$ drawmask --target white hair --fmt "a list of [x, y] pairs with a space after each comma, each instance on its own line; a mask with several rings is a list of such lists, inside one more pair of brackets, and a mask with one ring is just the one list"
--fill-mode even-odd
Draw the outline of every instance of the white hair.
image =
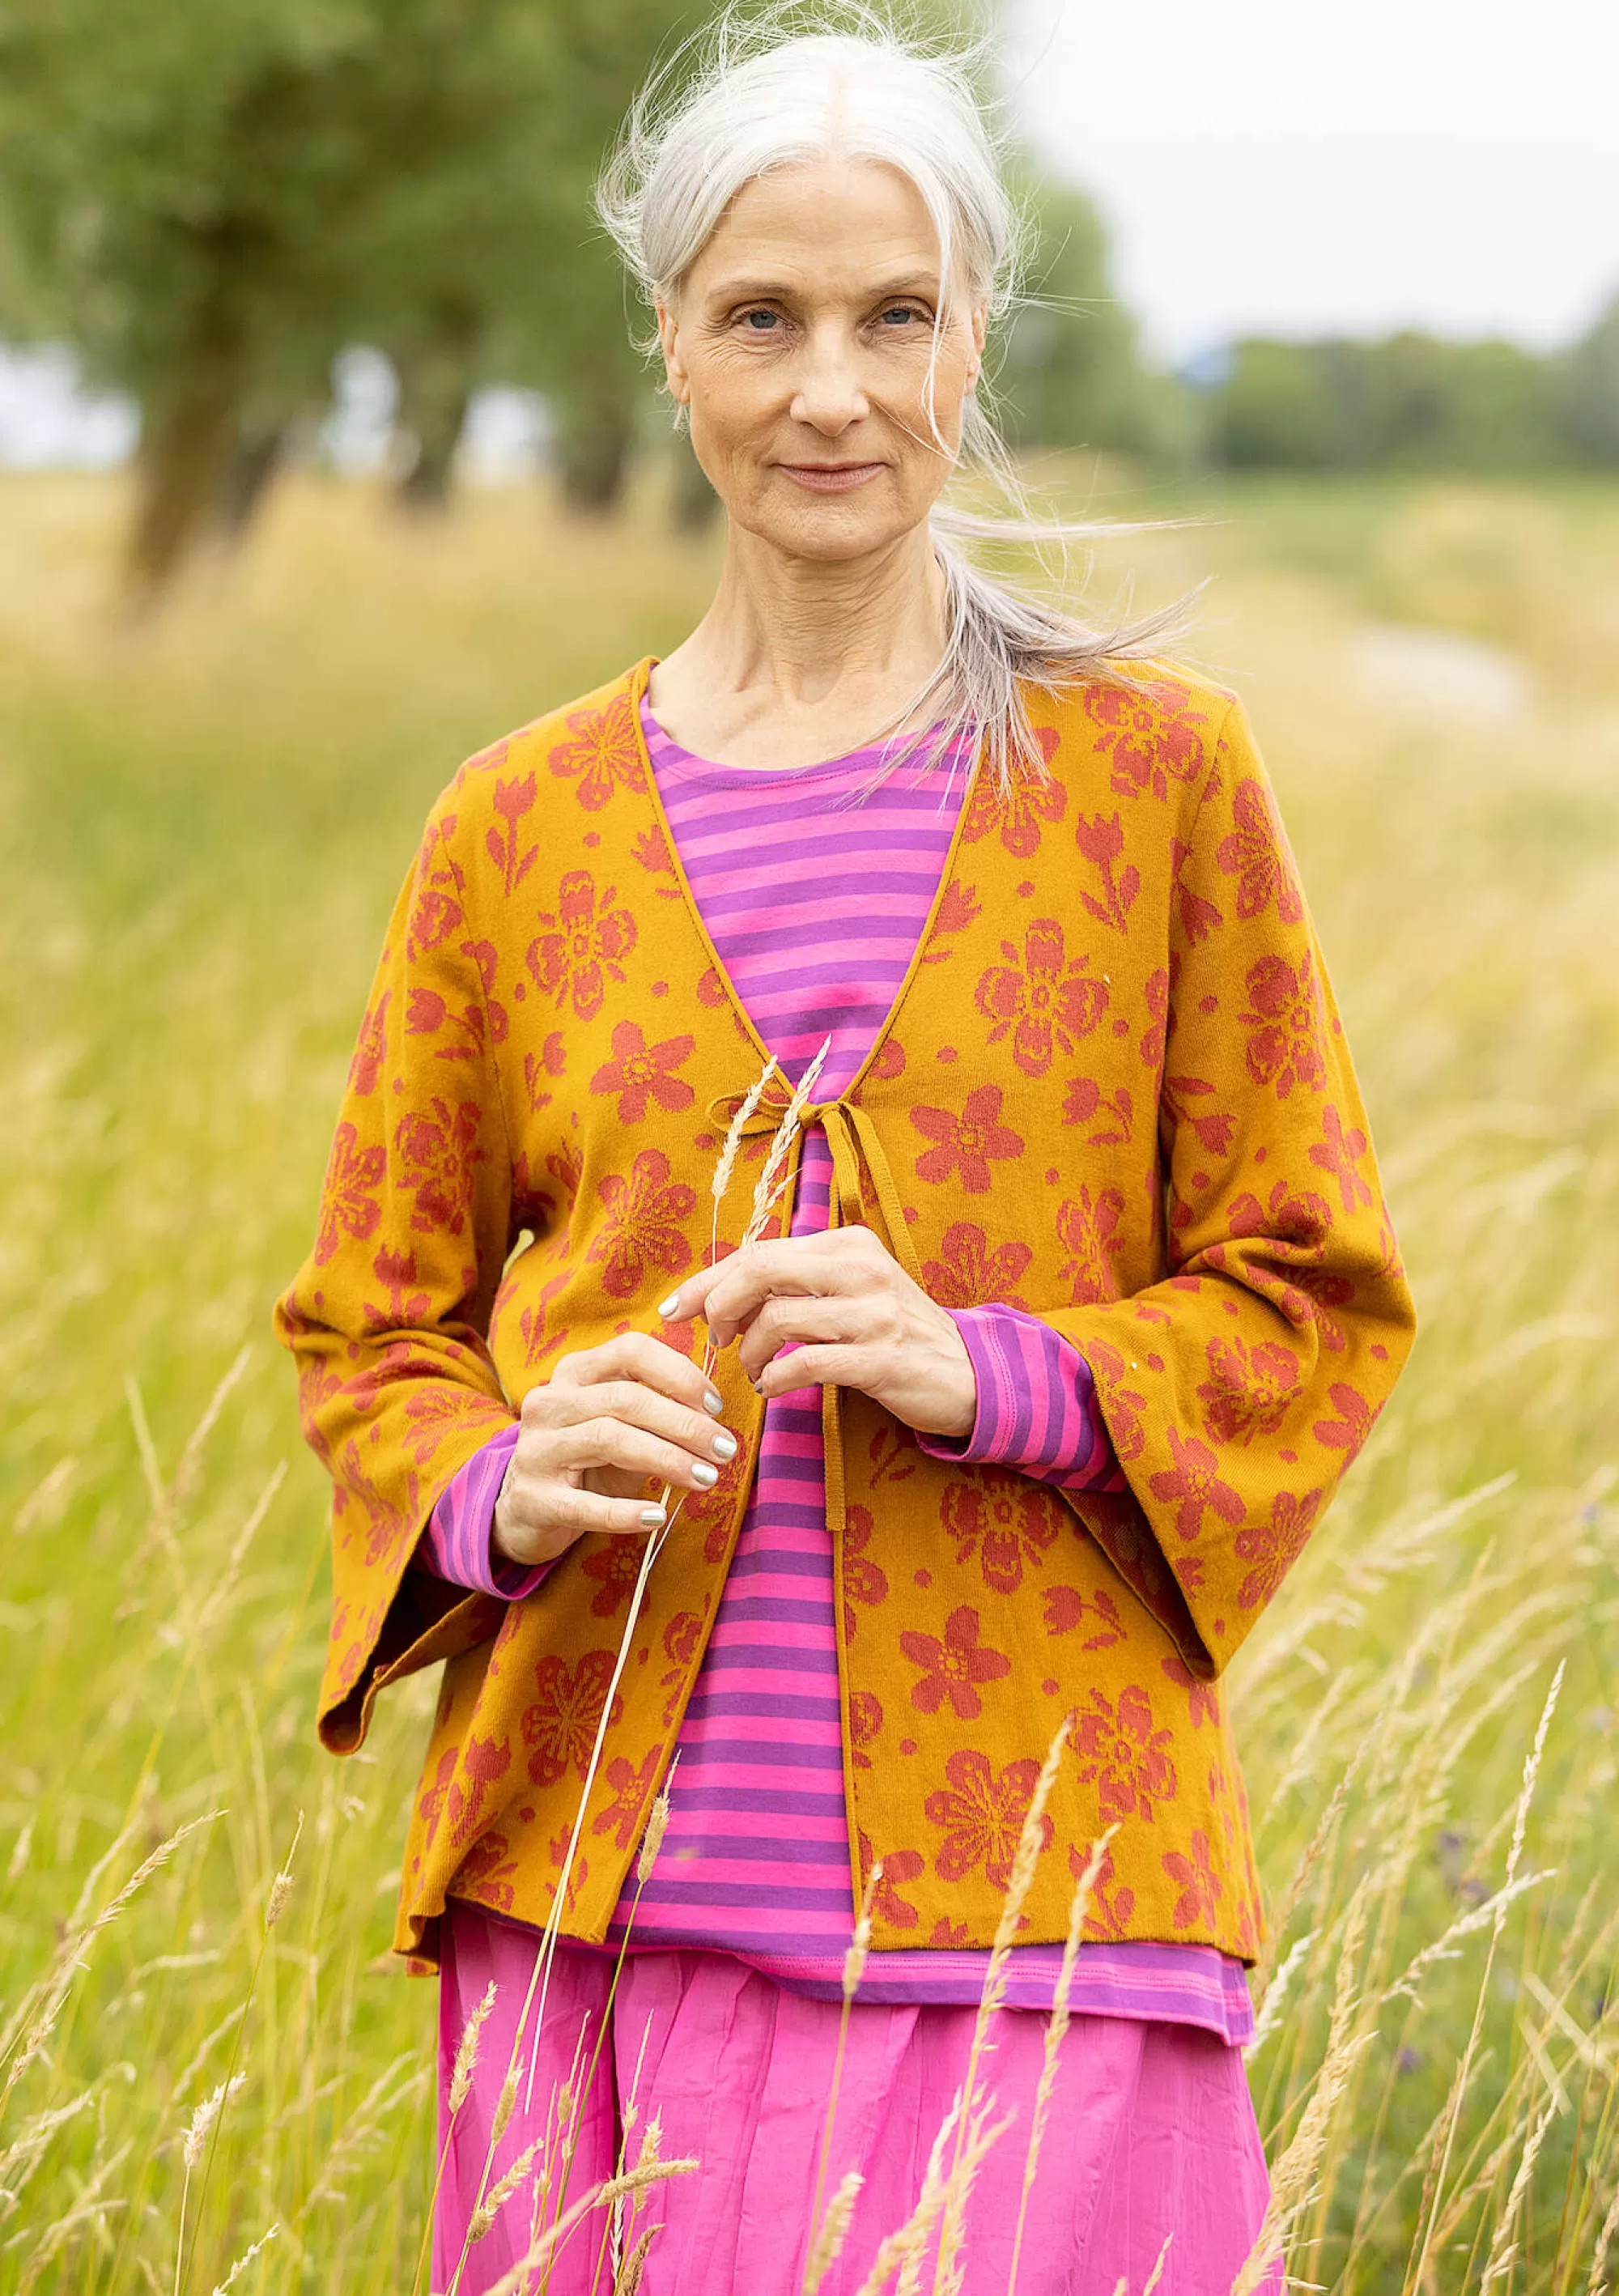
[[[730, 9], [651, 77], [636, 99], [597, 183], [597, 209], [647, 303], [674, 303], [680, 283], [741, 186], [772, 168], [836, 156], [879, 161], [904, 174], [923, 199], [938, 241], [942, 286], [933, 355], [959, 295], [997, 318], [1015, 301], [1024, 223], [1005, 185], [993, 134], [970, 78], [982, 50], [936, 51], [908, 37], [856, 0], [840, 10], [789, 4], [740, 17]], [[930, 535], [945, 578], [949, 633], [944, 655], [928, 683], [880, 732], [903, 725], [927, 705], [943, 713], [945, 741], [970, 730], [1003, 790], [1018, 767], [1044, 775], [1021, 688], [1060, 689], [1088, 682], [1134, 683], [1126, 664], [1182, 623], [1179, 609], [1106, 632], [1085, 627], [1054, 603], [984, 571], [968, 554], [973, 542], [1067, 546], [1118, 529], [1034, 517], [992, 419], [975, 391], [964, 400], [957, 467], [990, 481], [1008, 507], [989, 517], [940, 501], [929, 514]], [[936, 443], [944, 446], [934, 415], [930, 365], [927, 404]]]

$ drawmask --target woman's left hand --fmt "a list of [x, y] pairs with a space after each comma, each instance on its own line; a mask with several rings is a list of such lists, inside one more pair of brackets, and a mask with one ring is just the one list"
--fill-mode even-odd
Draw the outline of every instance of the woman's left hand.
[[971, 1357], [952, 1316], [915, 1283], [870, 1229], [853, 1226], [819, 1234], [751, 1244], [685, 1282], [658, 1309], [666, 1321], [703, 1316], [716, 1348], [738, 1340], [740, 1365], [766, 1399], [809, 1385], [836, 1385], [865, 1393], [919, 1432], [960, 1439], [971, 1433], [977, 1406]]

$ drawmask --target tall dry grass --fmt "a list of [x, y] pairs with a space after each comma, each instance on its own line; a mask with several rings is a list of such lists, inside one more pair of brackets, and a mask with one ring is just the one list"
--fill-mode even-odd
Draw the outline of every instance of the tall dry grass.
[[[712, 545], [670, 543], [641, 505], [625, 530], [562, 529], [527, 496], [477, 497], [441, 533], [399, 528], [359, 491], [289, 488], [249, 559], [208, 569], [139, 647], [109, 635], [98, 611], [118, 504], [107, 481], [9, 478], [0, 484], [0, 785], [9, 867], [0, 914], [9, 1092], [0, 1136], [5, 1407], [0, 1456], [0, 2288], [50, 2292], [408, 2288], [433, 2176], [430, 1995], [385, 1955], [398, 1841], [432, 1685], [396, 1692], [364, 1754], [340, 1768], [314, 1750], [309, 1726], [323, 1621], [323, 1491], [295, 1437], [288, 1372], [265, 1338], [268, 1300], [302, 1255], [342, 1070], [388, 904], [429, 797], [467, 749], [682, 632], [712, 570]], [[1233, 1685], [1274, 1924], [1251, 2072], [1294, 2274], [1329, 2291], [1592, 2296], [1619, 2273], [1619, 2046], [1611, 1971], [1619, 1596], [1614, 1351], [1619, 1050], [1619, 496], [1410, 487], [1259, 488], [1198, 504], [1211, 522], [1104, 552], [1154, 600], [1212, 570], [1201, 652], [1243, 687], [1274, 771], [1354, 1045], [1426, 1325], [1415, 1360], [1348, 1489], [1237, 1668]], [[1436, 624], [1511, 653], [1525, 700], [1480, 668], [1372, 680], [1363, 631]]]

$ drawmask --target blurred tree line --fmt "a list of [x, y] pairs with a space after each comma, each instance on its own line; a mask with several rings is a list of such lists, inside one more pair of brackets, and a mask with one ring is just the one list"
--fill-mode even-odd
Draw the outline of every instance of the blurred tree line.
[[[0, 20], [0, 340], [71, 344], [88, 381], [129, 393], [141, 411], [137, 491], [126, 573], [135, 598], [155, 594], [202, 534], [245, 526], [290, 448], [313, 434], [330, 406], [334, 359], [356, 342], [384, 351], [399, 381], [394, 459], [402, 501], [423, 508], [445, 499], [471, 398], [495, 382], [543, 395], [562, 492], [576, 508], [610, 507], [649, 419], [651, 383], [631, 339], [644, 324], [590, 209], [592, 176], [633, 91], [651, 63], [707, 14], [669, 0], [8, 0]], [[1045, 201], [1032, 275], [1046, 299], [1018, 317], [1005, 355], [1015, 432], [1020, 443], [1151, 446], [1154, 414], [1127, 319], [1109, 293], [1102, 230], [1083, 196], [1064, 190]], [[712, 500], [688, 450], [676, 447], [676, 515], [699, 521]]]
[[1240, 340], [1200, 383], [1201, 427], [1208, 459], [1228, 468], [1338, 471], [1451, 470], [1481, 474], [1528, 472], [1579, 464], [1619, 466], [1619, 299], [1616, 296], [1582, 340], [1561, 353], [1538, 354], [1506, 340], [1456, 342], [1408, 331], [1381, 340], [1295, 342], [1261, 339]]

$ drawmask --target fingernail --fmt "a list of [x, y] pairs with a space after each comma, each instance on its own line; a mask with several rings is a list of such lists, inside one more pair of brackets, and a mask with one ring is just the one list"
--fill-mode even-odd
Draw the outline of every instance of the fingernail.
[[714, 1439], [712, 1447], [716, 1456], [727, 1461], [736, 1456], [738, 1447], [736, 1439], [728, 1433], [720, 1433]]
[[703, 1406], [712, 1414], [718, 1414], [724, 1407], [723, 1398], [717, 1390], [709, 1389], [703, 1397]]
[[656, 1505], [649, 1505], [642, 1508], [640, 1519], [642, 1527], [649, 1529], [655, 1529], [662, 1526], [666, 1519], [663, 1508]]
[[693, 1480], [702, 1488], [711, 1488], [718, 1481], [718, 1469], [705, 1463], [694, 1463], [691, 1471]]
[[678, 1291], [670, 1296], [658, 1305], [657, 1311], [659, 1316], [667, 1319], [674, 1316], [678, 1307], [681, 1294]]

